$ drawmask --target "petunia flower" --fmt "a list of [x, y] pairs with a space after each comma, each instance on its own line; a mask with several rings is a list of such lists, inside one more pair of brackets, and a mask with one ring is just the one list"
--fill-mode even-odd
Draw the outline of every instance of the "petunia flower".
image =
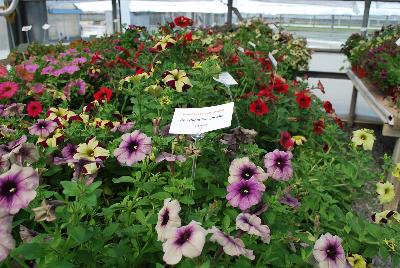
[[296, 101], [301, 109], [306, 109], [310, 107], [311, 105], [311, 99], [308, 95], [308, 91], [306, 90], [304, 90], [300, 92], [295, 94], [296, 98]]
[[267, 179], [267, 175], [262, 168], [255, 165], [248, 157], [243, 157], [245, 158], [240, 158], [234, 159], [231, 163], [229, 170], [229, 175], [228, 180], [230, 184], [241, 180], [246, 180], [253, 179], [253, 178], [261, 182]]
[[9, 254], [10, 251], [15, 248], [15, 241], [11, 233], [7, 232], [0, 232], [0, 262], [6, 259]]
[[10, 168], [10, 164], [11, 165], [9, 160], [8, 159], [4, 159], [0, 158], [0, 173], [2, 173], [6, 171]]
[[378, 223], [391, 223], [393, 219], [399, 223], [400, 223], [400, 215], [397, 211], [391, 210], [386, 210], [381, 212], [372, 214], [371, 218], [373, 222]]
[[184, 28], [188, 26], [190, 26], [194, 23], [193, 22], [191, 19], [184, 16], [178, 16], [180, 17], [176, 17], [174, 20], [175, 25], [180, 27]]
[[[13, 216], [9, 214], [7, 210], [4, 208], [0, 207], [0, 234], [3, 233], [11, 233], [12, 229], [12, 226]], [[1, 239], [0, 241], [1, 243]]]
[[239, 229], [246, 232], [251, 235], [255, 235], [261, 237], [262, 241], [265, 243], [269, 244], [270, 242], [270, 228], [266, 225], [262, 225], [261, 223], [261, 219], [257, 216], [253, 214], [246, 213], [242, 213], [237, 216], [236, 221], [236, 229]]
[[356, 268], [367, 268], [367, 264], [363, 257], [361, 255], [357, 254], [352, 254], [346, 258], [350, 266]]
[[176, 162], [176, 161], [180, 162], [184, 162], [186, 161], [186, 157], [182, 155], [176, 155], [165, 152], [162, 152], [161, 154], [156, 157], [156, 163], [162, 162], [163, 161], [172, 162]]
[[109, 88], [105, 87], [101, 87], [98, 91], [93, 94], [94, 99], [100, 102], [105, 101], [109, 102], [111, 98], [112, 94], [112, 90]]
[[190, 258], [194, 258], [200, 256], [205, 243], [205, 239], [207, 232], [199, 223], [193, 221], [189, 224], [169, 231], [166, 237], [166, 240], [163, 244], [163, 248], [164, 254], [163, 259], [166, 263], [170, 265], [174, 265], [180, 262], [183, 256]]
[[72, 160], [77, 151], [76, 152], [77, 146], [73, 144], [68, 143], [70, 144], [66, 144], [62, 150], [62, 152], [61, 153], [64, 158], [68, 160]]
[[58, 125], [55, 121], [46, 119], [38, 119], [36, 123], [33, 126], [29, 127], [29, 132], [31, 135], [35, 135], [45, 139], [47, 137], [52, 133], [53, 133], [58, 126]]
[[171, 35], [167, 35], [163, 37], [155, 44], [156, 45], [152, 48], [156, 51], [163, 51], [168, 48], [172, 46], [176, 43], [176, 40], [171, 37]]
[[288, 131], [281, 131], [280, 136], [280, 143], [285, 150], [289, 150], [293, 148], [294, 146], [294, 140], [293, 142], [292, 137]]
[[400, 179], [400, 163], [397, 163], [392, 172], [392, 176], [396, 177], [399, 181]]
[[56, 220], [55, 211], [57, 207], [64, 204], [64, 202], [62, 201], [56, 200], [46, 201], [48, 200], [43, 200], [40, 207], [32, 208], [32, 210], [35, 214], [35, 221], [39, 222], [43, 221], [47, 221], [50, 222]]
[[292, 196], [288, 193], [287, 193], [278, 201], [281, 203], [287, 205], [292, 208], [298, 208], [300, 205], [301, 204], [298, 199]]
[[331, 102], [327, 101], [324, 101], [323, 104], [323, 108], [325, 109], [326, 113], [333, 113], [335, 111], [332, 106]]
[[21, 166], [22, 166], [26, 163], [32, 164], [33, 163], [37, 162], [39, 159], [39, 153], [35, 145], [31, 143], [23, 143], [17, 152], [14, 153], [10, 158], [11, 163], [17, 164]]
[[181, 226], [181, 220], [179, 216], [179, 213], [181, 209], [179, 202], [176, 200], [171, 200], [171, 198], [168, 198], [164, 200], [164, 204], [163, 208], [159, 211], [158, 216], [158, 220], [157, 224], [155, 228], [157, 232], [158, 236], [158, 241], [165, 242], [167, 234], [170, 229], [177, 228]]
[[325, 126], [324, 119], [319, 119], [321, 120], [315, 121], [313, 123], [313, 132], [317, 135], [321, 135], [323, 132], [325, 128]]
[[373, 146], [375, 140], [374, 131], [370, 129], [364, 129], [366, 128], [354, 131], [353, 132], [353, 136], [351, 140], [354, 145], [357, 146], [362, 146], [364, 150], [372, 150]]
[[239, 148], [241, 144], [252, 144], [255, 142], [255, 138], [257, 134], [256, 130], [251, 129], [247, 129], [240, 127], [238, 127], [231, 130], [232, 134], [225, 133], [223, 134], [223, 138], [220, 140], [222, 144], [225, 144], [229, 146], [226, 150], [229, 155], [233, 157]]
[[82, 143], [78, 145], [77, 152], [74, 156], [74, 159], [85, 159], [91, 161], [96, 161], [96, 159], [101, 159], [103, 160], [109, 156], [109, 151], [100, 146], [99, 147], [99, 143], [96, 138], [97, 137], [93, 137], [86, 143]]
[[25, 226], [24, 225], [20, 225], [20, 229], [19, 231], [20, 237], [23, 243], [31, 243], [34, 237], [36, 237], [39, 233], [35, 231], [29, 229]]
[[128, 166], [132, 166], [132, 165], [145, 159], [146, 155], [150, 154], [152, 149], [151, 142], [151, 138], [137, 130], [133, 132], [122, 135], [122, 141], [119, 146], [114, 152], [114, 155], [117, 159], [119, 163], [124, 164]]
[[303, 136], [295, 135], [297, 136], [292, 136], [292, 138], [293, 142], [297, 145], [302, 145], [308, 140]]
[[13, 97], [17, 92], [19, 89], [19, 84], [14, 82], [8, 81], [0, 83], [0, 99], [9, 99]]
[[39, 184], [39, 177], [32, 167], [21, 167], [13, 164], [10, 170], [0, 175], [0, 207], [6, 209], [10, 214], [14, 214], [18, 213], [21, 208], [26, 208], [29, 204], [36, 196], [36, 189]]
[[25, 115], [23, 113], [25, 106], [25, 104], [21, 103], [12, 103], [10, 104], [5, 106], [4, 109], [1, 114], [3, 117], [14, 116], [21, 116]]
[[265, 190], [265, 185], [261, 182], [254, 178], [247, 180], [240, 180], [228, 185], [227, 188], [228, 193], [226, 197], [230, 204], [234, 207], [239, 207], [243, 211], [258, 203], [261, 199], [262, 195]]
[[264, 163], [265, 167], [267, 170], [266, 174], [276, 180], [288, 181], [292, 176], [293, 175], [293, 171], [291, 161], [292, 156], [293, 156], [291, 152], [280, 151], [277, 149], [272, 152], [267, 153], [264, 158]]
[[43, 93], [46, 89], [44, 85], [41, 83], [37, 83], [32, 86], [32, 90], [35, 94], [39, 94], [39, 95]]
[[393, 183], [392, 183], [388, 181], [384, 183], [382, 182], [378, 182], [376, 185], [377, 188], [376, 191], [378, 195], [378, 198], [381, 204], [388, 203], [392, 201], [395, 196], [395, 191]]
[[265, 102], [259, 98], [251, 103], [250, 102], [249, 110], [250, 112], [255, 114], [259, 116], [261, 116], [267, 114], [269, 111], [267, 106]]
[[246, 249], [244, 244], [242, 240], [240, 238], [236, 238], [232, 236], [230, 236], [224, 233], [214, 226], [208, 232], [213, 234], [210, 238], [210, 242], [215, 242], [222, 246], [225, 253], [230, 256], [244, 256], [251, 260], [255, 260], [255, 257], [252, 250], [250, 250]]
[[0, 145], [0, 156], [3, 160], [7, 160], [11, 158], [14, 154], [18, 153], [18, 152], [22, 145], [23, 144], [27, 141], [27, 137], [24, 135], [18, 139], [14, 141], [8, 142], [10, 143]]
[[44, 137], [39, 137], [37, 143], [43, 146], [44, 147], [50, 147], [55, 148], [59, 142], [63, 141], [64, 137], [64, 136], [60, 129], [58, 128], [49, 135], [50, 136]]
[[8, 76], [8, 71], [6, 67], [0, 64], [0, 78], [4, 78]]
[[337, 236], [333, 236], [329, 233], [326, 233], [319, 238], [316, 242], [314, 246], [313, 253], [314, 257], [318, 263], [320, 268], [346, 268], [346, 261], [344, 252], [343, 248], [341, 244], [342, 239]]
[[32, 118], [37, 117], [42, 113], [43, 109], [41, 103], [38, 101], [29, 101], [26, 107], [28, 115], [28, 116]]
[[176, 69], [175, 69], [171, 71], [166, 71], [162, 76], [162, 80], [165, 84], [174, 89], [178, 92], [181, 92], [188, 89], [192, 87], [192, 85], [185, 71]]

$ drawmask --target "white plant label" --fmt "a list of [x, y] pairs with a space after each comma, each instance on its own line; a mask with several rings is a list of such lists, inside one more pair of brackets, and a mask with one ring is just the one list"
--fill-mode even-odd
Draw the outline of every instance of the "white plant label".
[[397, 46], [400, 46], [400, 38], [395, 42]]
[[276, 26], [275, 24], [268, 24], [268, 26], [272, 31], [274, 33], [278, 33], [279, 31], [279, 30]]
[[208, 107], [198, 108], [176, 108], [173, 116], [170, 128], [169, 133], [174, 134], [183, 134], [198, 135], [207, 132], [228, 127], [231, 127], [232, 116], [235, 103], [231, 102], [226, 104]]
[[50, 25], [46, 23], [47, 24], [42, 25], [42, 29], [44, 30], [48, 30], [51, 26]]
[[33, 25], [29, 25], [27, 26], [23, 26], [22, 29], [23, 32], [27, 32], [31, 30], [32, 26]]
[[235, 80], [230, 74], [229, 72], [222, 72], [219, 76], [218, 78], [213, 78], [214, 80], [223, 84], [227, 86], [236, 85], [238, 84]]
[[256, 48], [256, 44], [250, 41], [248, 41], [248, 44], [252, 46], [254, 48]]
[[278, 63], [270, 51], [268, 55], [268, 56], [270, 60], [274, 67], [275, 68], [277, 68]]
[[367, 28], [365, 27], [361, 27], [360, 31], [362, 32], [366, 32], [367, 30]]
[[244, 53], [245, 52], [244, 48], [239, 46], [237, 49], [241, 52]]

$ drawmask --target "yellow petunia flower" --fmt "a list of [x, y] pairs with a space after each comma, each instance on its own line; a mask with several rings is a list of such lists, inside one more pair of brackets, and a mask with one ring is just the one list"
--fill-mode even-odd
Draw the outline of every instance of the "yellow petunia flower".
[[395, 196], [394, 186], [391, 182], [387, 182], [383, 183], [382, 182], [378, 182], [376, 185], [377, 188], [376, 191], [378, 194], [378, 199], [379, 199], [381, 204], [387, 203], [392, 201]]
[[109, 155], [109, 151], [97, 145], [100, 143], [96, 140], [96, 137], [91, 138], [87, 143], [82, 143], [78, 145], [77, 152], [74, 156], [74, 159], [85, 159], [90, 161], [94, 161], [97, 159], [95, 158], [108, 157]]
[[373, 130], [369, 129], [362, 129], [354, 131], [353, 132], [353, 136], [351, 141], [352, 141], [355, 146], [362, 146], [364, 150], [372, 150], [373, 145], [375, 140], [375, 138]]
[[167, 106], [171, 104], [171, 101], [169, 97], [168, 96], [165, 96], [161, 97], [160, 101], [159, 101], [162, 106]]
[[352, 254], [354, 255], [347, 257], [347, 259], [351, 267], [358, 268], [365, 268], [367, 267], [367, 263], [366, 262], [361, 255], [356, 254]]
[[177, 92], [181, 92], [185, 89], [192, 87], [192, 85], [185, 71], [176, 69], [173, 69], [175, 70], [165, 72], [163, 76], [163, 82], [172, 88], [174, 88]]
[[302, 145], [308, 140], [303, 136], [296, 135], [298, 136], [293, 136], [292, 139], [295, 143], [297, 145]]
[[398, 179], [399, 181], [400, 179], [400, 163], [397, 163], [395, 167], [392, 172], [392, 175]]

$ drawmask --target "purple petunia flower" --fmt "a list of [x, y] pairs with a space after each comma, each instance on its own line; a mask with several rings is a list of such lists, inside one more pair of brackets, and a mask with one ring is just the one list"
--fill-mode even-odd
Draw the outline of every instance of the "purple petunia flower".
[[62, 74], [66, 73], [70, 74], [74, 74], [75, 72], [80, 70], [80, 68], [76, 65], [66, 65], [68, 66], [64, 66], [61, 70], [62, 70]]
[[52, 66], [46, 66], [48, 67], [44, 67], [41, 72], [41, 74], [44, 74], [42, 75], [46, 74], [48, 75], [52, 73], [54, 69], [54, 67]]
[[15, 241], [13, 238], [11, 233], [9, 232], [0, 232], [0, 262], [6, 259], [12, 249], [14, 249], [15, 245]]
[[87, 59], [84, 57], [79, 57], [74, 59], [73, 59], [71, 63], [75, 65], [77, 65], [82, 64], [87, 62]]
[[253, 178], [261, 182], [267, 179], [267, 175], [262, 168], [255, 165], [248, 157], [246, 157], [242, 158], [234, 159], [231, 164], [229, 169], [229, 173], [230, 175], [228, 179], [229, 183], [238, 182], [236, 181], [244, 180], [248, 180]]
[[346, 260], [343, 248], [341, 244], [341, 238], [337, 236], [333, 236], [329, 233], [325, 233], [327, 234], [321, 236], [316, 242], [314, 246], [313, 253], [314, 257], [317, 261], [319, 263], [319, 267], [340, 268], [346, 267]]
[[37, 149], [35, 145], [31, 143], [23, 143], [19, 149], [17, 153], [16, 151], [10, 158], [11, 163], [17, 164], [21, 166], [26, 162], [31, 164], [37, 162], [39, 159], [39, 154]]
[[249, 234], [252, 234], [261, 237], [262, 241], [265, 243], [270, 243], [270, 230], [268, 226], [266, 225], [262, 225], [261, 223], [261, 219], [257, 216], [253, 214], [243, 213], [242, 213], [237, 216], [236, 221], [236, 228], [246, 232]]
[[227, 255], [232, 256], [238, 256], [242, 255], [254, 261], [255, 257], [252, 250], [250, 250], [246, 249], [244, 244], [242, 240], [239, 238], [235, 238], [224, 233], [214, 226], [213, 226], [211, 230], [208, 232], [213, 234], [210, 238], [211, 243], [212, 242], [216, 242], [223, 247], [223, 250]]
[[37, 94], [41, 94], [46, 90], [43, 84], [41, 83], [37, 83], [32, 86], [32, 91]]
[[32, 167], [21, 167], [16, 165], [12, 165], [10, 170], [0, 176], [0, 207], [5, 209], [11, 214], [16, 214], [22, 208], [26, 208], [29, 204], [36, 196], [36, 189], [39, 184], [39, 176]]
[[78, 80], [68, 82], [66, 86], [64, 88], [64, 95], [68, 98], [70, 97], [71, 91], [72, 89], [76, 88], [77, 90], [77, 94], [80, 95], [84, 95], [86, 91], [86, 84], [82, 79], [78, 79]]
[[288, 181], [292, 176], [293, 175], [293, 171], [291, 163], [292, 153], [290, 152], [280, 151], [277, 149], [272, 152], [267, 153], [264, 158], [264, 163], [265, 167], [267, 170], [267, 175], [271, 177], [276, 180]]
[[189, 224], [172, 230], [168, 232], [166, 240], [163, 244], [163, 248], [164, 254], [163, 259], [167, 264], [172, 265], [179, 263], [183, 256], [190, 258], [194, 258], [200, 256], [205, 243], [205, 239], [207, 232], [199, 223], [193, 221]]
[[186, 157], [182, 155], [176, 155], [165, 152], [163, 152], [159, 155], [158, 155], [155, 161], [158, 163], [162, 161], [173, 162], [177, 161], [181, 162], [185, 162], [186, 161]]
[[23, 116], [23, 111], [25, 107], [25, 104], [19, 103], [13, 103], [11, 104], [6, 106], [3, 111], [1, 115], [5, 117], [12, 116]]
[[241, 180], [228, 185], [227, 189], [228, 193], [226, 197], [230, 204], [234, 207], [239, 207], [243, 211], [258, 203], [261, 200], [262, 194], [265, 190], [265, 185], [261, 182], [255, 179], [251, 179], [249, 180]]
[[77, 146], [73, 144], [68, 144], [63, 148], [62, 152], [61, 152], [63, 157], [68, 160], [72, 160], [74, 155], [76, 154], [77, 150]]
[[14, 154], [18, 153], [18, 152], [22, 145], [24, 143], [27, 141], [27, 137], [24, 135], [18, 139], [14, 141], [9, 142], [8, 144], [4, 144], [0, 145], [0, 156], [3, 160], [7, 160], [13, 156]]
[[298, 199], [292, 196], [288, 193], [287, 193], [278, 201], [281, 203], [287, 205], [292, 208], [296, 208], [300, 206], [301, 203], [300, 203]]
[[111, 132], [115, 132], [118, 131], [124, 133], [125, 133], [129, 131], [134, 127], [135, 123], [131, 121], [125, 121], [121, 122], [116, 122], [111, 130]]
[[144, 134], [137, 130], [133, 132], [122, 135], [122, 141], [118, 148], [114, 151], [114, 155], [120, 163], [128, 166], [132, 166], [133, 164], [138, 162], [144, 160], [146, 156], [150, 154], [152, 149], [151, 142], [151, 138], [150, 138]]
[[40, 67], [36, 64], [24, 64], [24, 67], [27, 72], [32, 73], [36, 72], [36, 70]]
[[162, 242], [166, 241], [166, 237], [168, 233], [168, 231], [174, 228], [177, 228], [181, 226], [181, 220], [179, 216], [179, 213], [181, 209], [179, 202], [176, 200], [171, 200], [171, 198], [168, 198], [164, 200], [164, 204], [163, 208], [159, 211], [158, 216], [158, 220], [157, 224], [155, 228], [157, 232], [158, 236], [158, 241], [162, 241]]
[[43, 138], [48, 137], [58, 126], [58, 125], [55, 121], [51, 120], [43, 119], [38, 119], [36, 123], [34, 125], [29, 128], [29, 132], [31, 135], [35, 135], [40, 137]]

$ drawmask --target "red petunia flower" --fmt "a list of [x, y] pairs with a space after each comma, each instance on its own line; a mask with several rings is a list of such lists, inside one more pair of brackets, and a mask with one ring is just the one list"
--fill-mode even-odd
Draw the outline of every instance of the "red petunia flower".
[[305, 93], [308, 91], [304, 90], [294, 95], [298, 98], [296, 98], [296, 102], [297, 102], [300, 108], [305, 109], [309, 108], [311, 104], [311, 98]]
[[208, 52], [213, 53], [218, 53], [222, 50], [224, 46], [222, 44], [218, 44], [213, 46], [212, 46], [208, 48]]
[[324, 95], [325, 93], [325, 88], [320, 80], [318, 80], [317, 86], [318, 90], [319, 88], [320, 90]]
[[331, 113], [335, 111], [334, 110], [331, 103], [329, 102], [331, 101], [324, 101], [323, 103], [323, 107], [327, 113]]
[[280, 136], [280, 143], [283, 147], [285, 150], [289, 150], [294, 147], [294, 142], [292, 138], [290, 133], [287, 131], [281, 131]]
[[43, 109], [41, 103], [38, 101], [30, 101], [27, 105], [26, 107], [27, 111], [29, 117], [33, 117], [31, 118], [37, 117], [42, 113]]
[[313, 125], [313, 132], [317, 135], [321, 135], [323, 132], [325, 127], [324, 120], [322, 119], [319, 120], [314, 122]]
[[233, 65], [236, 65], [239, 61], [240, 57], [239, 59], [239, 56], [236, 54], [232, 56], [231, 61]]
[[189, 26], [191, 26], [193, 23], [194, 22], [190, 19], [184, 16], [180, 16], [174, 19], [174, 21], [175, 25], [183, 28]]
[[101, 87], [97, 92], [95, 92], [93, 96], [95, 100], [99, 101], [100, 102], [104, 100], [108, 101], [106, 102], [110, 101], [112, 94], [112, 90], [109, 88], [105, 87]]
[[3, 78], [7, 76], [8, 75], [8, 71], [7, 68], [0, 64], [0, 78]]
[[255, 113], [255, 114], [260, 116], [264, 115], [268, 113], [268, 108], [265, 102], [260, 99], [256, 99], [258, 100], [251, 102], [249, 108], [250, 112]]
[[190, 33], [186, 33], [184, 36], [184, 40], [189, 42], [193, 41], [193, 32], [188, 32]]
[[339, 128], [343, 129], [344, 127], [344, 123], [340, 118], [336, 116], [335, 118], [334, 116], [334, 120], [336, 124], [337, 124]]
[[281, 94], [287, 93], [289, 88], [288, 84], [284, 83], [283, 81], [278, 78], [275, 78], [274, 91], [276, 91], [278, 93], [283, 93]]

